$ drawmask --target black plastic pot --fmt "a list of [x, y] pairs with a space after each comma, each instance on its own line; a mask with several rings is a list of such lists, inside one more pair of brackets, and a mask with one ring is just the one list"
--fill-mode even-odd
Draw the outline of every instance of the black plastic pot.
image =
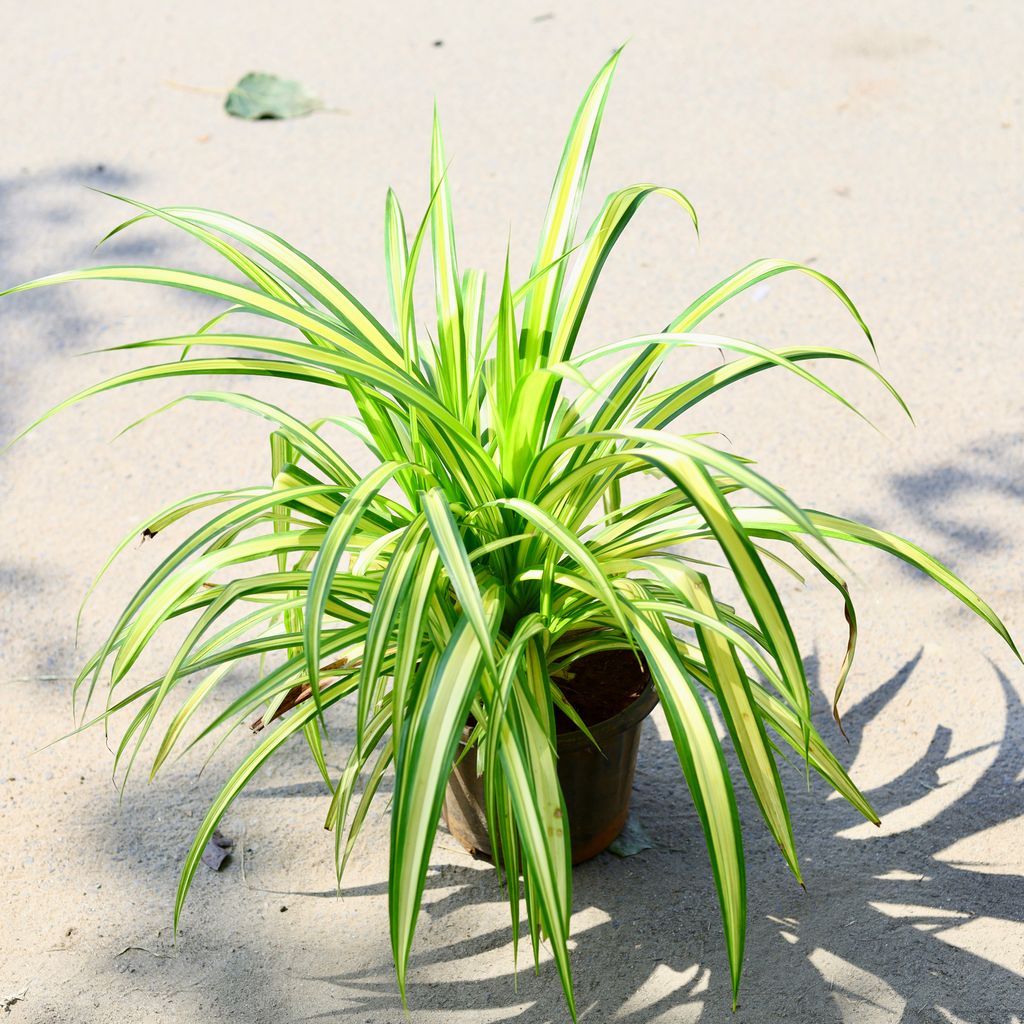
[[[558, 769], [570, 830], [573, 865], [588, 860], [607, 848], [622, 831], [627, 818], [642, 723], [658, 701], [653, 685], [649, 681], [638, 698], [616, 715], [589, 728], [600, 747], [600, 752], [578, 728], [557, 735]], [[451, 834], [470, 852], [491, 857], [492, 848], [486, 825], [483, 780], [477, 773], [475, 747], [462, 757], [470, 731], [467, 727], [458, 751], [456, 766], [449, 779], [443, 810], [444, 819]]]

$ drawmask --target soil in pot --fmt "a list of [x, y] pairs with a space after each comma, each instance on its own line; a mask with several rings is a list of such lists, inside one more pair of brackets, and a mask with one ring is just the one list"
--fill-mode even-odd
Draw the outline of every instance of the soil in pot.
[[[554, 678], [565, 697], [586, 725], [592, 727], [614, 717], [639, 698], [650, 681], [648, 669], [630, 650], [612, 650], [589, 654], [573, 662], [566, 676], [559, 675]], [[555, 708], [556, 730], [559, 734], [577, 732], [577, 728], [560, 709]]]

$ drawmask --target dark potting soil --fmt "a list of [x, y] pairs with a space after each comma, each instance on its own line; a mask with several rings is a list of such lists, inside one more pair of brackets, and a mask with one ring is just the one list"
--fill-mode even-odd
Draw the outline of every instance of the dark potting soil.
[[[621, 712], [639, 697], [650, 679], [647, 669], [630, 650], [613, 650], [589, 654], [573, 662], [568, 669], [569, 678], [559, 675], [555, 679], [565, 697], [588, 727], [601, 723]], [[557, 733], [575, 731], [577, 727], [556, 707], [555, 714]]]

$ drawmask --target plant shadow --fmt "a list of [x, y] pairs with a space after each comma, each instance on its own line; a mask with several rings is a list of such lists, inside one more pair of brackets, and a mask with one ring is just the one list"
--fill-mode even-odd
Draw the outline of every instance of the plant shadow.
[[[851, 835], [856, 813], [817, 781], [806, 789], [802, 773], [793, 772], [792, 811], [808, 892], [803, 892], [788, 876], [747, 794], [738, 792], [745, 828], [750, 906], [746, 959], [739, 1009], [733, 1014], [717, 909], [697, 820], [692, 812], [663, 813], [679, 806], [683, 786], [670, 744], [646, 730], [635, 805], [656, 847], [624, 861], [605, 853], [574, 871], [576, 995], [582, 1019], [650, 1024], [656, 1021], [957, 1021], [1018, 1024], [1024, 993], [1021, 966], [991, 948], [1019, 944], [1024, 933], [1019, 875], [952, 860], [943, 853], [959, 841], [1013, 819], [1020, 806], [1018, 777], [1023, 767], [1024, 707], [1003, 671], [992, 666], [1007, 708], [1004, 736], [978, 749], [951, 754], [952, 731], [937, 725], [923, 754], [892, 780], [866, 793], [884, 821], [943, 788], [950, 769], [980, 755], [991, 760], [967, 791], [921, 823], [890, 834]], [[450, 966], [503, 953], [511, 964], [510, 930], [501, 928], [426, 949], [422, 939], [413, 949], [407, 999], [415, 1012], [448, 1007], [488, 1013], [487, 1019], [567, 1020], [556, 973], [546, 956], [538, 980], [523, 969], [517, 987], [509, 971], [500, 1002], [501, 978], [490, 970], [479, 975]], [[426, 905], [431, 923], [501, 897], [495, 873], [469, 863], [435, 865], [427, 881]], [[372, 975], [351, 970], [306, 979], [334, 986], [351, 1013], [396, 1010], [395, 982], [386, 958]], [[923, 657], [921, 651], [844, 717], [851, 761], [861, 748], [866, 730], [904, 690]], [[349, 899], [386, 896], [385, 883], [346, 891]], [[979, 945], [974, 938], [986, 926], [1003, 936]], [[817, 711], [827, 714], [827, 702], [818, 688]], [[520, 962], [530, 963], [528, 943], [523, 942]], [[318, 1012], [306, 1020], [332, 1019]]]
[[[1024, 744], [1024, 707], [1006, 675], [993, 664], [987, 695], [1000, 694], [1006, 721], [1001, 733], [980, 747], [960, 750], [946, 724], [931, 725], [897, 776], [866, 791], [881, 817], [900, 827], [879, 832], [858, 823], [856, 812], [795, 766], [783, 768], [807, 891], [789, 876], [744, 786], [737, 785], [748, 867], [749, 921], [741, 1004], [733, 1015], [718, 909], [698, 820], [689, 803], [672, 745], [647, 721], [633, 804], [655, 847], [623, 860], [605, 853], [574, 870], [573, 967], [582, 1020], [624, 1020], [628, 1024], [793, 1021], [802, 1024], [890, 1021], [985, 1024], [1018, 1024], [1024, 989], [1019, 960], [1024, 934], [1019, 874], [951, 852], [958, 843], [1019, 818]], [[401, 1013], [381, 908], [386, 899], [386, 825], [370, 821], [370, 840], [356, 851], [356, 877], [339, 902], [335, 887], [316, 882], [315, 857], [298, 856], [293, 838], [322, 816], [326, 792], [299, 741], [252, 784], [225, 827], [238, 840], [234, 858], [222, 873], [202, 872], [177, 951], [145, 937], [148, 920], [163, 924], [184, 850], [138, 828], [149, 820], [206, 810], [220, 783], [203, 778], [193, 798], [180, 795], [189, 773], [181, 768], [157, 791], [128, 787], [117, 826], [94, 831], [95, 855], [111, 861], [133, 897], [157, 908], [129, 927], [142, 928], [141, 948], [94, 969], [130, 976], [140, 992], [159, 993], [195, 974], [206, 998], [219, 1008], [274, 1008], [279, 1020], [391, 1021]], [[442, 830], [435, 846], [409, 972], [408, 1001], [415, 1017], [457, 1010], [476, 1020], [566, 1021], [559, 981], [546, 951], [536, 978], [527, 939], [521, 942], [517, 979], [503, 893], [493, 868], [462, 853]], [[886, 729], [885, 716], [903, 707], [924, 661], [922, 650], [843, 716], [850, 744], [836, 749], [845, 764], [856, 761], [871, 730]], [[267, 940], [249, 930], [262, 905], [277, 916], [278, 904], [318, 924], [315, 958], [270, 947], [282, 970], [253, 970], [268, 954]], [[816, 720], [829, 722], [830, 710], [813, 657], [806, 665], [814, 690]], [[347, 716], [332, 728], [332, 752], [346, 749], [354, 737]], [[981, 767], [954, 799], [947, 799], [953, 774], [971, 763]], [[226, 756], [229, 760], [252, 744], [243, 733]], [[198, 823], [195, 819], [173, 832], [185, 840]], [[904, 718], [892, 741], [911, 731]], [[242, 816], [258, 827], [237, 831]]]
[[[964, 502], [970, 500], [988, 506], [991, 502], [1009, 501], [1016, 510], [1024, 499], [1024, 431], [1012, 431], [986, 436], [963, 446], [948, 459], [919, 469], [892, 474], [888, 482], [891, 493], [921, 526], [945, 542], [948, 555], [1009, 551], [1015, 539], [1011, 532], [1003, 532], [991, 525], [994, 516], [977, 517]], [[921, 575], [907, 566], [908, 571]]]
[[[96, 251], [103, 232], [131, 216], [134, 211], [88, 189], [135, 196], [143, 179], [132, 171], [100, 163], [75, 163], [34, 172], [26, 169], [0, 177], [0, 290], [57, 272], [82, 266], [124, 263], [148, 264], [176, 258], [184, 239], [143, 225], [116, 237]], [[53, 356], [64, 356], [106, 344], [107, 331], [116, 334], [124, 318], [111, 316], [73, 287], [63, 286], [30, 291], [0, 299], [0, 330], [5, 340], [0, 349], [0, 373], [7, 382], [0, 405], [0, 438], [4, 441], [27, 423], [32, 410], [25, 409], [30, 374], [39, 371]], [[200, 297], [179, 295], [174, 301], [184, 309], [205, 309], [209, 304]]]

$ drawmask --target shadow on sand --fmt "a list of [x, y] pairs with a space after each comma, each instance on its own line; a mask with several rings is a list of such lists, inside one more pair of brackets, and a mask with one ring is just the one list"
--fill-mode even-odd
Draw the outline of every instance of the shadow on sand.
[[[732, 1015], [717, 909], [698, 826], [692, 811], [661, 816], [686, 798], [670, 744], [660, 741], [652, 727], [644, 738], [636, 804], [657, 847], [622, 862], [606, 854], [575, 870], [575, 976], [581, 1019], [649, 1024], [655, 1021], [883, 1021], [1018, 1024], [1024, 997], [1021, 952], [1024, 918], [1020, 874], [1000, 873], [998, 850], [992, 863], [964, 863], [946, 853], [958, 841], [1012, 820], [1021, 812], [1019, 777], [1024, 766], [1024, 708], [1005, 674], [992, 666], [1005, 703], [1006, 725], [1001, 737], [977, 749], [951, 754], [951, 729], [937, 725], [924, 754], [893, 780], [867, 794], [884, 820], [942, 789], [950, 769], [973, 757], [990, 762], [967, 790], [922, 822], [893, 834], [849, 835], [858, 818], [843, 801], [824, 799], [824, 785], [805, 790], [802, 773], [792, 772], [792, 811], [808, 888], [805, 894], [789, 879], [746, 794], [740, 793], [748, 860], [750, 920], [740, 1009]], [[414, 1012], [453, 1008], [491, 1020], [566, 1021], [556, 973], [545, 955], [540, 981], [533, 980], [527, 942], [522, 945], [518, 992], [511, 973], [510, 931], [500, 927], [484, 935], [429, 948], [421, 936], [410, 964], [409, 1004]], [[470, 862], [432, 868], [426, 899], [431, 922], [501, 897], [496, 875]], [[400, 1013], [393, 976], [386, 957], [377, 973], [345, 972], [303, 979], [333, 986], [345, 1011], [314, 1014], [307, 1020], [362, 1019], [361, 1012]], [[847, 764], [856, 756], [868, 727], [904, 690], [923, 657], [920, 651], [889, 680], [845, 715], [851, 748], [839, 752]], [[446, 968], [502, 948], [509, 961], [503, 1003], [501, 977], [455, 969], [457, 980], [443, 980]], [[345, 890], [347, 901], [387, 895], [384, 883]], [[989, 924], [999, 937], [979, 945], [976, 936]], [[333, 898], [333, 891], [298, 891], [297, 896]], [[819, 712], [828, 705], [818, 691]]]

